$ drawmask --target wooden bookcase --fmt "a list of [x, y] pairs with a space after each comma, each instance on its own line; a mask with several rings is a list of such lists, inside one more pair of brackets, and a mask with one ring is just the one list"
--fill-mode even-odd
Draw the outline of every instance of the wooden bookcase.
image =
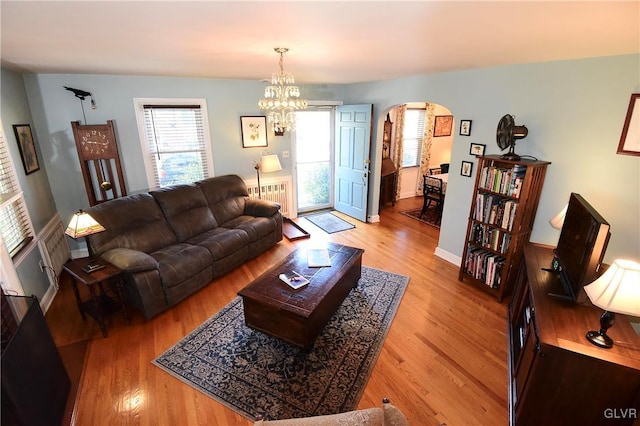
[[547, 166], [551, 163], [544, 161], [524, 160], [514, 161], [502, 159], [497, 155], [479, 157], [475, 184], [469, 217], [459, 276], [460, 281], [466, 280], [495, 295], [499, 302], [511, 291], [522, 256], [523, 245], [529, 240], [543, 185]]
[[562, 292], [559, 276], [549, 270], [554, 256], [552, 247], [540, 244], [525, 243], [514, 292], [508, 312], [509, 425], [625, 425], [638, 424], [640, 413], [640, 338], [633, 328], [628, 316], [617, 314], [615, 325], [606, 333], [615, 341], [611, 349], [600, 348], [587, 341], [586, 334], [589, 330], [599, 330], [599, 319], [603, 310], [592, 305], [583, 290], [575, 303], [552, 298], [549, 294]]

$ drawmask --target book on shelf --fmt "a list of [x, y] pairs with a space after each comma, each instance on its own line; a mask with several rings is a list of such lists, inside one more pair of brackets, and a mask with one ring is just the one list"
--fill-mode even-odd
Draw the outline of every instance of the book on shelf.
[[490, 252], [476, 247], [469, 247], [465, 259], [465, 269], [468, 274], [481, 281], [489, 287], [496, 289], [500, 288], [502, 270], [506, 259]]
[[300, 274], [292, 270], [286, 273], [282, 273], [279, 275], [279, 279], [294, 289], [298, 289], [308, 284], [309, 280]]
[[331, 261], [328, 249], [324, 248], [325, 249], [309, 249], [307, 253], [308, 261], [308, 267], [331, 267]]

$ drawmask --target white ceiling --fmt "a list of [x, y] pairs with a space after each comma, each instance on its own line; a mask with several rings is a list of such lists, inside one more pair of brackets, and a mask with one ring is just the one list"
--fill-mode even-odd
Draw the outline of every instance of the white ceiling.
[[294, 73], [298, 83], [348, 83], [381, 80], [406, 76], [493, 66], [634, 53], [640, 53], [640, 1], [493, 1], [354, 1], [194, 1], [0, 1], [2, 67], [25, 72], [42, 73], [119, 74], [262, 80], [278, 69], [278, 56], [272, 49], [277, 46], [291, 48], [284, 61], [285, 70]]

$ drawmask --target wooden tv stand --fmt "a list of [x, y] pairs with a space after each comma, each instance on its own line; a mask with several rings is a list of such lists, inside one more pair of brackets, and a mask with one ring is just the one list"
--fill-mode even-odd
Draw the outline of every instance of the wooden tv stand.
[[589, 330], [599, 330], [599, 318], [603, 310], [592, 305], [582, 290], [577, 303], [558, 300], [547, 293], [561, 293], [559, 278], [555, 273], [541, 269], [550, 267], [553, 257], [552, 247], [527, 242], [516, 281], [515, 292], [509, 308], [508, 328], [509, 396], [509, 417], [511, 425], [595, 424], [640, 424], [640, 337], [633, 329], [627, 316], [616, 314], [616, 324], [606, 333], [615, 341], [612, 349], [603, 349], [592, 344], [584, 337]]

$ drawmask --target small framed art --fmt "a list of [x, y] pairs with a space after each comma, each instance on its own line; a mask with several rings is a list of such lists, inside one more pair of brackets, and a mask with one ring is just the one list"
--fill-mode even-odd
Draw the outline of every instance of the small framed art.
[[18, 145], [21, 158], [25, 172], [27, 175], [40, 169], [39, 163], [32, 134], [31, 129], [29, 124], [21, 124], [17, 125], [13, 125], [15, 135]]
[[484, 144], [471, 143], [470, 145], [470, 149], [469, 154], [472, 155], [479, 156], [483, 156], [485, 152], [486, 145]]
[[435, 116], [434, 132], [433, 136], [436, 137], [451, 136], [452, 127], [453, 121], [453, 116], [449, 115], [444, 116]]
[[243, 148], [258, 147], [267, 147], [268, 145], [267, 139], [266, 116], [240, 116]]
[[470, 136], [471, 130], [472, 120], [461, 120], [460, 123], [460, 127], [459, 134], [465, 136]]
[[631, 97], [626, 116], [620, 141], [617, 150], [617, 154], [640, 156], [640, 94], [636, 93], [631, 95]]
[[471, 177], [472, 172], [473, 164], [472, 162], [462, 161], [461, 170], [461, 175], [467, 177]]

